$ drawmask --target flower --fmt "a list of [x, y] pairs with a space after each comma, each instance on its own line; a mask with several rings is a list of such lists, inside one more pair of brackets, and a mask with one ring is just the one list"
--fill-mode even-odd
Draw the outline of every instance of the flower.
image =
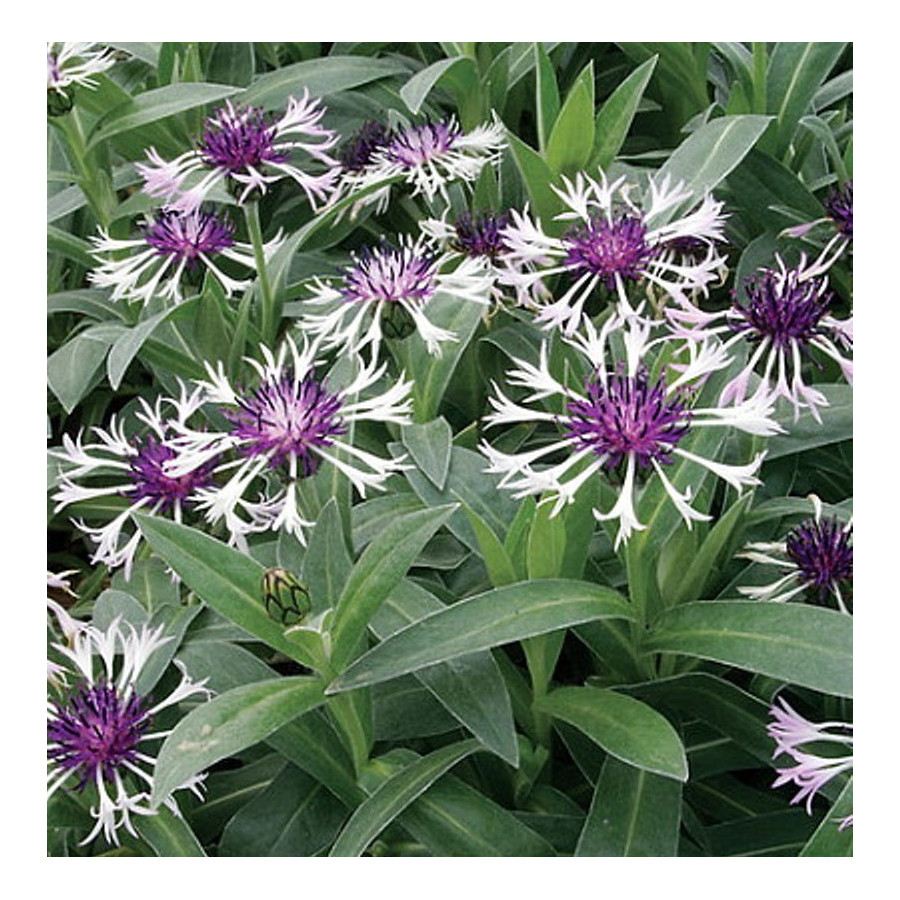
[[[198, 409], [201, 393], [198, 388], [189, 395], [182, 384], [180, 399], [159, 398], [152, 407], [141, 397], [141, 410], [135, 416], [150, 428], [146, 433], [126, 436], [124, 424], [112, 416], [108, 430], [96, 426], [92, 430], [99, 439], [97, 443], [85, 444], [80, 431], [74, 440], [68, 435], [63, 435], [63, 449], [50, 451], [52, 456], [72, 465], [59, 474], [58, 489], [52, 498], [56, 502], [55, 513], [72, 504], [101, 497], [123, 497], [128, 504], [111, 521], [99, 527], [90, 527], [80, 520], [73, 520], [75, 525], [97, 545], [91, 562], [105, 564], [111, 568], [123, 566], [126, 579], [130, 577], [134, 556], [141, 539], [141, 532], [135, 528], [129, 536], [127, 527], [133, 513], [137, 511], [170, 515], [179, 522], [198, 488], [208, 484], [211, 476], [211, 463], [179, 476], [170, 476], [164, 467], [179, 455], [170, 442], [175, 422], [183, 423]], [[175, 407], [174, 415], [164, 415], [163, 404]], [[100, 484], [80, 484], [82, 478], [102, 480]]]
[[385, 146], [390, 136], [390, 130], [378, 121], [366, 121], [354, 135], [343, 144], [338, 154], [338, 159], [344, 172], [361, 172], [369, 165], [375, 152]]
[[[261, 108], [235, 105], [229, 101], [207, 120], [197, 148], [183, 154], [172, 161], [165, 161], [152, 147], [147, 154], [149, 162], [135, 166], [144, 180], [144, 192], [153, 197], [162, 197], [166, 205], [184, 212], [196, 209], [214, 186], [223, 181], [230, 183], [238, 193], [238, 203], [244, 203], [255, 191], [263, 195], [270, 185], [285, 176], [292, 178], [304, 191], [313, 208], [328, 198], [338, 174], [338, 162], [326, 152], [338, 142], [338, 135], [319, 124], [326, 111], [318, 99], [310, 99], [308, 90], [304, 89], [302, 98], [289, 97], [284, 115], [274, 122]], [[310, 172], [290, 160], [298, 152], [324, 167], [324, 171]], [[184, 183], [194, 172], [203, 175], [198, 182], [187, 188]]]
[[80, 85], [87, 88], [95, 88], [96, 80], [92, 77], [111, 67], [116, 62], [111, 49], [94, 50], [95, 44], [91, 42], [56, 42], [47, 44], [47, 88], [64, 96], [67, 88], [73, 85]]
[[852, 582], [853, 566], [852, 519], [843, 524], [834, 516], [823, 518], [822, 503], [816, 495], [810, 496], [815, 516], [805, 520], [789, 532], [783, 542], [753, 542], [739, 555], [758, 563], [777, 566], [787, 572], [774, 583], [758, 587], [739, 587], [738, 591], [746, 596], [769, 601], [784, 602], [805, 591], [816, 602], [824, 605], [829, 597], [833, 597], [840, 611], [848, 613], [843, 594]]
[[[618, 302], [623, 313], [630, 315], [635, 312], [628, 296], [628, 285], [642, 283], [655, 286], [681, 305], [694, 293], [705, 294], [710, 283], [719, 279], [725, 261], [715, 247], [723, 238], [724, 217], [721, 203], [707, 195], [691, 212], [669, 221], [668, 214], [693, 197], [682, 185], [671, 186], [667, 176], [659, 185], [649, 179], [649, 208], [643, 209], [631, 200], [625, 175], [610, 184], [601, 170], [599, 182], [584, 173], [577, 173], [574, 184], [563, 175], [564, 189], [550, 185], [568, 208], [554, 218], [572, 224], [560, 238], [545, 233], [539, 220], [532, 220], [528, 212], [511, 211], [512, 223], [501, 232], [508, 249], [504, 258], [508, 265], [503, 282], [516, 288], [520, 304], [538, 307], [537, 320], [549, 328], [558, 327], [570, 335], [577, 329], [596, 290], [603, 289]], [[563, 273], [571, 282], [559, 299], [547, 303], [545, 280]]]
[[[578, 489], [599, 471], [622, 476], [618, 499], [609, 511], [593, 509], [598, 521], [619, 520], [615, 546], [627, 541], [632, 531], [645, 529], [634, 508], [638, 476], [655, 474], [690, 529], [693, 521], [711, 518], [691, 505], [691, 486], [681, 493], [665, 472], [677, 458], [698, 463], [740, 491], [742, 487], [760, 483], [755, 475], [761, 464], [764, 452], [745, 465], [730, 465], [701, 457], [679, 445], [696, 430], [708, 427], [732, 427], [751, 434], [770, 435], [780, 430], [765, 403], [754, 402], [729, 409], [696, 406], [692, 389], [730, 361], [714, 343], [699, 349], [687, 345], [688, 361], [651, 374], [648, 351], [669, 337], [650, 341], [651, 324], [634, 317], [611, 316], [598, 333], [588, 319], [583, 332], [565, 341], [586, 359], [589, 369], [580, 392], [562, 384], [550, 373], [548, 343], [542, 344], [538, 366], [516, 358], [517, 368], [507, 373], [507, 383], [530, 390], [525, 403], [556, 397], [562, 413], [513, 403], [494, 383], [496, 397], [490, 401], [494, 411], [485, 418], [488, 426], [519, 422], [547, 423], [553, 427], [556, 439], [549, 437], [535, 449], [513, 454], [504, 453], [483, 442], [480, 448], [490, 463], [487, 471], [503, 475], [499, 486], [515, 490], [515, 498], [546, 493], [545, 500], [556, 500], [551, 516], [573, 500]], [[613, 336], [624, 345], [625, 359], [616, 362], [608, 359]], [[538, 467], [539, 460], [564, 455], [564, 461]]]
[[748, 391], [750, 379], [760, 361], [765, 361], [758, 391], [768, 392], [773, 398], [784, 397], [793, 405], [796, 419], [802, 409], [808, 409], [817, 421], [822, 420], [818, 408], [829, 405], [827, 399], [820, 391], [805, 383], [802, 370], [804, 361], [814, 350], [836, 361], [848, 382], [852, 382], [852, 360], [843, 355], [853, 344], [852, 318], [842, 322], [829, 313], [833, 299], [825, 272], [831, 264], [823, 255], [809, 265], [804, 254], [797, 268], [788, 268], [780, 256], [776, 255], [777, 269], [762, 269], [745, 284], [746, 302], [736, 296], [731, 306], [722, 313], [709, 313], [685, 307], [668, 311], [670, 318], [684, 336], [706, 339], [715, 334], [725, 337], [724, 344], [729, 349], [746, 340], [753, 348], [746, 365], [723, 389], [720, 403], [742, 402]]
[[[170, 731], [151, 731], [154, 718], [159, 712], [195, 695], [210, 696], [204, 682], [194, 682], [182, 668], [180, 682], [166, 698], [155, 703], [137, 690], [138, 681], [155, 651], [173, 638], [162, 636], [163, 626], [150, 630], [145, 624], [139, 630], [117, 617], [105, 630], [83, 623], [66, 631], [66, 643], [53, 643], [53, 649], [70, 663], [66, 673], [74, 680], [71, 686], [67, 677], [54, 682], [59, 688], [57, 695], [48, 700], [47, 744], [49, 796], [69, 781], [75, 790], [94, 792], [96, 803], [90, 810], [96, 824], [81, 844], [87, 844], [102, 832], [108, 843], [119, 844], [118, 830], [122, 827], [137, 837], [130, 816], [156, 814], [147, 804], [152, 792], [155, 760], [144, 745], [164, 738]], [[201, 797], [202, 776], [194, 776], [176, 789], [189, 789]], [[171, 793], [163, 802], [175, 815], [180, 811]], [[100, 666], [95, 666], [95, 655], [100, 657]]]
[[368, 346], [377, 354], [383, 333], [390, 337], [403, 337], [416, 330], [432, 355], [440, 355], [440, 343], [457, 340], [453, 333], [434, 324], [427, 315], [430, 302], [439, 294], [451, 294], [454, 299], [488, 305], [492, 281], [490, 274], [476, 260], [464, 259], [452, 271], [443, 271], [452, 258], [441, 254], [422, 236], [417, 240], [405, 236], [396, 248], [384, 243], [375, 248], [363, 248], [359, 254], [352, 254], [353, 264], [343, 270], [343, 275], [337, 286], [317, 278], [311, 282], [312, 296], [307, 303], [325, 308], [324, 313], [310, 313], [301, 318], [299, 324], [303, 331], [319, 336], [325, 349], [338, 347], [353, 353]]
[[[233, 279], [224, 273], [215, 261], [218, 256], [229, 259], [248, 269], [256, 268], [251, 246], [235, 241], [233, 225], [226, 219], [201, 209], [184, 212], [167, 209], [146, 220], [140, 227], [141, 236], [133, 239], [114, 239], [101, 228], [99, 237], [90, 238], [94, 246], [93, 253], [101, 264], [89, 274], [90, 281], [98, 287], [112, 287], [112, 300], [141, 300], [145, 305], [156, 295], [179, 302], [183, 300], [181, 279], [204, 268], [214, 275], [228, 296], [246, 287], [250, 282]], [[267, 259], [281, 243], [280, 234], [263, 247]], [[137, 251], [121, 259], [114, 256], [123, 250]]]
[[[305, 340], [301, 349], [288, 337], [275, 355], [266, 347], [261, 347], [264, 363], [247, 358], [259, 378], [256, 388], [232, 387], [221, 362], [215, 368], [207, 362], [209, 381], [200, 383], [204, 405], [212, 406], [230, 424], [223, 429], [194, 430], [181, 423], [174, 441], [179, 455], [167, 468], [169, 476], [184, 478], [213, 464], [222, 484], [205, 483], [197, 492], [198, 506], [212, 524], [224, 519], [233, 544], [245, 549], [247, 533], [283, 529], [305, 543], [304, 530], [313, 524], [300, 511], [299, 481], [315, 474], [324, 461], [345, 474], [363, 497], [367, 488], [382, 490], [389, 475], [407, 468], [400, 459], [385, 459], [354, 446], [350, 436], [356, 423], [370, 421], [409, 423], [411, 383], [402, 378], [382, 394], [362, 397], [384, 374], [387, 366], [357, 362], [357, 372], [345, 388], [330, 387], [315, 371], [317, 346]], [[259, 502], [246, 499], [252, 488], [263, 492]]]
[[[852, 724], [837, 722], [812, 723], [799, 714], [782, 698], [778, 698], [781, 706], [773, 704], [768, 712], [775, 720], [767, 726], [767, 733], [776, 743], [773, 759], [781, 755], [789, 755], [797, 765], [777, 769], [778, 776], [772, 787], [777, 787], [791, 782], [800, 789], [791, 801], [792, 805], [805, 799], [807, 812], [812, 814], [812, 801], [819, 790], [833, 778], [853, 768], [853, 754], [823, 756], [810, 750], [807, 745], [814, 744], [819, 746], [833, 744], [852, 749]], [[852, 816], [841, 820], [839, 831], [852, 823]]]
[[[466, 134], [454, 119], [446, 121], [430, 122], [410, 126], [394, 133], [377, 131], [371, 124], [366, 136], [353, 145], [352, 161], [363, 164], [345, 168], [340, 189], [334, 198], [346, 196], [384, 182], [399, 180], [412, 186], [412, 196], [423, 194], [429, 201], [439, 194], [448, 203], [447, 184], [459, 180], [470, 182], [476, 180], [485, 164], [497, 162], [506, 143], [504, 126], [496, 118], [489, 124], [480, 125]], [[361, 198], [354, 207], [353, 214], [365, 205], [376, 204], [379, 213], [386, 207], [391, 185], [385, 185]]]

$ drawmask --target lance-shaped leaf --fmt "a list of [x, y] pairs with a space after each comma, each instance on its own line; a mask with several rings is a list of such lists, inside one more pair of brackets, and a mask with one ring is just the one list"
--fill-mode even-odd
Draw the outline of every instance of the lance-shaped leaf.
[[632, 766], [684, 782], [688, 776], [687, 760], [681, 740], [667, 719], [651, 707], [626, 695], [605, 689], [590, 687], [563, 687], [535, 701], [536, 710], [567, 722], [580, 730], [611, 755]]
[[329, 856], [361, 856], [370, 842], [417, 798], [422, 794], [440, 777], [461, 760], [481, 748], [479, 742], [474, 740], [467, 740], [440, 749], [414, 762], [381, 784], [368, 799], [358, 807], [338, 837], [330, 852]]
[[485, 592], [428, 615], [387, 639], [359, 659], [329, 686], [329, 693], [335, 693], [381, 682], [425, 667], [470, 653], [593, 620], [605, 618], [632, 618], [631, 610], [621, 595], [607, 587], [578, 581], [556, 580], [536, 580], [507, 586]]
[[135, 816], [132, 820], [139, 834], [152, 848], [158, 857], [205, 857], [206, 855], [200, 843], [190, 827], [182, 816], [177, 816], [169, 809], [163, 806], [155, 815], [145, 816]]
[[155, 768], [151, 805], [155, 808], [173, 791], [214, 763], [263, 740], [284, 725], [323, 702], [322, 681], [305, 675], [261, 681], [232, 689], [195, 708], [178, 723], [161, 747]]
[[676, 856], [681, 813], [681, 783], [626, 764], [608, 756], [598, 779], [591, 807], [575, 852], [576, 856], [650, 857], [663, 856]]
[[689, 603], [668, 611], [659, 617], [643, 644], [644, 652], [674, 653], [708, 659], [746, 669], [826, 693], [847, 697], [852, 697], [852, 621], [850, 616], [832, 610], [795, 603], [788, 604], [736, 600]]
[[418, 510], [402, 516], [387, 526], [383, 532], [370, 543], [350, 573], [336, 609], [332, 629], [332, 663], [338, 671], [345, 665], [378, 608], [404, 576], [429, 540], [454, 511], [456, 506], [443, 506], [435, 509]]

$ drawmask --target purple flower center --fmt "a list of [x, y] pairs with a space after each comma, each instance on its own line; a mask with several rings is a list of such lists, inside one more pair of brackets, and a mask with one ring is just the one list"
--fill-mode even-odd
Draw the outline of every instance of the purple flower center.
[[320, 460], [314, 450], [331, 445], [335, 436], [345, 433], [346, 428], [340, 416], [342, 404], [340, 398], [329, 392], [311, 373], [298, 383], [290, 370], [275, 381], [267, 381], [247, 397], [238, 399], [239, 411], [226, 411], [225, 415], [234, 425], [232, 433], [245, 441], [242, 450], [246, 455], [267, 455], [273, 467], [277, 467], [289, 457], [294, 457], [298, 464], [298, 476], [305, 477], [316, 473]]
[[173, 477], [164, 473], [164, 464], [177, 456], [176, 450], [157, 441], [155, 435], [149, 434], [135, 442], [136, 454], [131, 461], [131, 470], [130, 474], [133, 484], [127, 491], [137, 499], [148, 498], [156, 503], [161, 511], [167, 511], [187, 500], [196, 489], [207, 485], [211, 482], [214, 462], [208, 462], [185, 474], [178, 477]]
[[476, 217], [465, 211], [455, 222], [456, 237], [453, 242], [454, 247], [469, 257], [486, 257], [494, 261], [506, 248], [500, 232], [510, 223], [508, 213], [485, 213]]
[[852, 181], [848, 181], [840, 188], [833, 188], [825, 199], [824, 204], [826, 211], [835, 223], [840, 233], [851, 239], [853, 235], [853, 188]]
[[61, 767], [80, 774], [79, 790], [99, 776], [108, 782], [113, 780], [115, 773], [123, 764], [136, 762], [137, 747], [150, 724], [144, 701], [133, 693], [126, 699], [120, 696], [112, 684], [82, 685], [63, 703], [52, 701], [53, 715], [47, 726], [48, 742], [52, 745], [48, 750], [48, 756]]
[[343, 286], [340, 290], [344, 300], [349, 302], [364, 301], [370, 302], [408, 300], [418, 304], [427, 301], [435, 293], [437, 265], [433, 255], [426, 253], [419, 254], [410, 246], [397, 249], [385, 245], [374, 250], [363, 248], [356, 260], [356, 264], [345, 271]]
[[615, 276], [636, 281], [641, 278], [647, 265], [659, 254], [659, 247], [648, 244], [646, 237], [646, 227], [639, 217], [623, 214], [611, 222], [598, 217], [586, 225], [575, 228], [563, 236], [563, 242], [568, 251], [563, 264], [579, 272], [588, 272], [600, 277], [609, 291], [616, 288]]
[[608, 457], [606, 465], [614, 469], [626, 456], [632, 456], [641, 468], [648, 467], [654, 461], [668, 466], [671, 451], [688, 432], [690, 423], [689, 391], [678, 391], [670, 398], [663, 377], [651, 384], [647, 370], [642, 368], [634, 377], [621, 373], [607, 377], [605, 386], [596, 376], [589, 377], [586, 383], [587, 399], [569, 400], [566, 410], [569, 417], [566, 427], [580, 449], [591, 449], [597, 456]]
[[234, 244], [234, 229], [230, 222], [198, 209], [188, 213], [182, 213], [172, 210], [163, 210], [157, 216], [155, 221], [143, 227], [144, 237], [149, 245], [155, 248], [159, 255], [172, 257], [178, 261], [186, 261], [189, 266], [195, 266], [200, 256], [220, 253]]
[[274, 126], [268, 121], [264, 111], [260, 108], [235, 106], [228, 104], [207, 120], [199, 146], [202, 159], [209, 165], [232, 173], [245, 171], [251, 168], [257, 169], [266, 163], [283, 163], [290, 155], [274, 146], [277, 134]]
[[345, 143], [340, 152], [339, 160], [344, 170], [356, 172], [365, 168], [370, 162], [374, 153], [386, 145], [389, 138], [389, 131], [382, 123], [375, 121], [368, 121]]
[[786, 539], [786, 554], [798, 566], [800, 579], [818, 592], [820, 603], [835, 585], [852, 580], [853, 567], [852, 528], [845, 530], [834, 516], [817, 522], [813, 519], [806, 520], [790, 532]]
[[386, 146], [385, 153], [388, 160], [407, 168], [413, 168], [445, 153], [453, 147], [462, 134], [461, 128], [454, 122], [447, 123], [437, 122], [414, 126], [393, 137]]
[[790, 348], [794, 342], [804, 345], [826, 330], [819, 323], [828, 312], [832, 296], [827, 290], [827, 278], [812, 278], [802, 282], [796, 269], [783, 274], [765, 270], [746, 283], [747, 305], [734, 304], [729, 315], [729, 325], [735, 332], [746, 332], [751, 340], [770, 339], [776, 348]]

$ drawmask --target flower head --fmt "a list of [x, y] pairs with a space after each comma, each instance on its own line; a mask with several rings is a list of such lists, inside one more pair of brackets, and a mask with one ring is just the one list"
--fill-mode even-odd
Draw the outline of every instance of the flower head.
[[[516, 490], [516, 497], [545, 493], [547, 501], [555, 501], [554, 516], [590, 478], [602, 474], [612, 483], [620, 483], [619, 498], [608, 512], [593, 510], [598, 521], [618, 519], [617, 548], [633, 531], [645, 528], [636, 514], [635, 497], [639, 478], [657, 477], [687, 524], [711, 518], [691, 505], [691, 486], [680, 492], [667, 473], [678, 459], [698, 463], [737, 489], [759, 483], [755, 476], [764, 456], [760, 453], [747, 465], [729, 465], [700, 457], [681, 445], [694, 431], [708, 427], [731, 427], [762, 436], [779, 430], [765, 405], [749, 404], [732, 410], [698, 407], [691, 389], [730, 361], [711, 345], [691, 354], [687, 362], [650, 376], [649, 351], [664, 339], [650, 340], [650, 325], [635, 318], [610, 317], [599, 334], [588, 320], [584, 332], [567, 341], [586, 359], [589, 369], [580, 391], [567, 386], [550, 374], [547, 343], [542, 346], [538, 366], [516, 359], [518, 367], [507, 374], [507, 383], [530, 391], [525, 404], [556, 397], [562, 413], [512, 402], [495, 384], [496, 397], [490, 400], [494, 410], [486, 419], [488, 426], [519, 422], [546, 423], [550, 432], [535, 449], [507, 455], [485, 443], [480, 447], [490, 462], [488, 471], [502, 474], [500, 486]], [[614, 360], [613, 343], [624, 348], [625, 359]], [[562, 456], [562, 461], [542, 465], [542, 460]]]
[[[388, 201], [391, 181], [399, 180], [411, 186], [413, 197], [420, 194], [430, 200], [439, 194], [448, 203], [447, 184], [454, 181], [474, 182], [486, 163], [496, 163], [506, 143], [504, 126], [497, 120], [477, 127], [466, 134], [454, 118], [447, 121], [429, 122], [410, 126], [391, 133], [385, 131], [374, 140], [355, 145], [363, 151], [354, 153], [353, 159], [364, 164], [345, 167], [340, 194], [346, 196], [384, 182], [385, 186], [365, 195], [354, 207], [354, 212], [363, 206], [376, 204], [379, 211], [383, 211]], [[371, 135], [375, 135], [374, 126], [369, 126]]]
[[339, 346], [353, 352], [369, 346], [377, 353], [383, 335], [402, 338], [417, 330], [431, 354], [440, 354], [440, 343], [457, 339], [453, 333], [434, 324], [428, 316], [429, 303], [440, 293], [452, 294], [456, 299], [487, 305], [492, 282], [490, 275], [474, 260], [464, 260], [451, 271], [445, 271], [450, 258], [440, 254], [423, 237], [416, 241], [406, 237], [395, 248], [385, 243], [353, 255], [353, 264], [345, 268], [341, 279], [332, 283], [317, 279], [311, 285], [313, 297], [307, 302], [324, 309], [324, 313], [311, 313], [301, 318], [300, 325], [305, 332], [321, 336], [324, 348]]
[[207, 363], [209, 381], [200, 383], [204, 405], [215, 408], [228, 424], [224, 429], [195, 430], [183, 425], [175, 441], [180, 457], [166, 469], [170, 477], [183, 477], [215, 462], [216, 483], [203, 486], [197, 492], [198, 504], [211, 524], [224, 519], [234, 545], [245, 547], [247, 534], [283, 529], [305, 541], [305, 529], [313, 523], [300, 512], [299, 482], [315, 474], [324, 462], [342, 472], [364, 497], [367, 487], [381, 490], [389, 475], [406, 467], [401, 460], [385, 459], [354, 446], [349, 437], [355, 423], [367, 421], [409, 423], [411, 383], [402, 379], [381, 395], [372, 395], [370, 390], [386, 372], [386, 367], [358, 362], [355, 378], [344, 388], [332, 386], [316, 372], [316, 346], [305, 341], [301, 349], [289, 337], [274, 356], [268, 348], [261, 347], [264, 363], [248, 359], [257, 376], [256, 386], [231, 385], [221, 364], [216, 368]]
[[[99, 237], [92, 238], [93, 252], [99, 263], [89, 276], [92, 283], [100, 287], [112, 287], [112, 300], [140, 300], [146, 305], [155, 295], [179, 303], [184, 299], [182, 281], [205, 270], [212, 273], [228, 296], [250, 284], [248, 280], [237, 280], [225, 274], [221, 267], [221, 259], [227, 259], [248, 270], [256, 268], [251, 246], [235, 241], [233, 226], [228, 220], [204, 209], [194, 209], [188, 213], [166, 208], [140, 225], [140, 236], [132, 239], [114, 239], [101, 228]], [[264, 254], [269, 257], [281, 243], [278, 236], [265, 246]], [[129, 255], [121, 257], [122, 251], [129, 251]]]
[[750, 345], [749, 361], [724, 388], [720, 402], [742, 402], [748, 393], [751, 377], [761, 364], [760, 383], [756, 390], [770, 394], [773, 398], [784, 397], [793, 405], [796, 419], [802, 409], [808, 409], [816, 419], [820, 419], [819, 408], [829, 404], [823, 393], [804, 381], [803, 367], [816, 351], [838, 362], [847, 381], [852, 381], [852, 360], [844, 354], [853, 347], [852, 320], [840, 321], [831, 314], [833, 299], [825, 272], [833, 260], [825, 262], [824, 255], [809, 265], [804, 255], [797, 267], [789, 267], [776, 255], [777, 268], [761, 270], [745, 284], [746, 300], [736, 295], [731, 307], [721, 313], [706, 313], [696, 308], [671, 309], [668, 314], [683, 335], [705, 340], [714, 334], [719, 335], [730, 350], [744, 340]]
[[[270, 185], [286, 176], [291, 178], [303, 189], [313, 208], [328, 199], [337, 175], [338, 162], [327, 152], [339, 141], [337, 135], [320, 124], [325, 112], [318, 99], [311, 99], [305, 89], [301, 98], [289, 97], [285, 114], [276, 120], [259, 108], [234, 105], [230, 101], [207, 119], [196, 149], [186, 152], [172, 161], [163, 160], [153, 148], [147, 153], [150, 162], [136, 165], [144, 181], [144, 192], [153, 197], [161, 197], [167, 205], [182, 212], [196, 210], [214, 186], [224, 181], [236, 191], [240, 203], [247, 201], [252, 195], [265, 193]], [[188, 186], [189, 176], [200, 175], [200, 180]], [[299, 155], [304, 161], [303, 167], [293, 159]]]
[[[779, 698], [780, 706], [773, 704], [768, 712], [774, 721], [767, 728], [768, 735], [777, 742], [773, 758], [786, 755], [792, 758], [795, 765], [776, 769], [778, 776], [772, 787], [792, 783], [799, 788], [791, 803], [798, 803], [805, 799], [807, 812], [811, 815], [813, 799], [820, 789], [835, 777], [853, 768], [852, 739], [852, 725], [839, 722], [812, 723], [798, 714], [783, 698]], [[821, 755], [825, 748], [830, 748], [837, 744], [850, 753]], [[822, 749], [818, 752], [813, 752], [810, 745]], [[851, 823], [843, 820], [841, 829]]]
[[[574, 183], [563, 176], [564, 189], [552, 186], [567, 208], [555, 219], [571, 224], [561, 237], [551, 236], [526, 212], [511, 211], [512, 223], [501, 232], [506, 246], [507, 271], [501, 281], [516, 288], [520, 303], [538, 308], [537, 320], [572, 335], [601, 288], [629, 315], [635, 312], [628, 295], [637, 285], [653, 286], [681, 305], [696, 293], [705, 294], [711, 282], [719, 278], [724, 262], [715, 245], [723, 240], [722, 204], [706, 196], [691, 212], [669, 221], [671, 211], [692, 198], [682, 185], [671, 187], [667, 178], [658, 186], [651, 178], [646, 209], [632, 202], [624, 176], [610, 184], [602, 171], [599, 181], [579, 172]], [[562, 274], [566, 288], [559, 299], [546, 303], [546, 279]]]
[[852, 584], [853, 566], [852, 519], [843, 524], [835, 516], [823, 517], [821, 500], [813, 495], [810, 499], [813, 505], [814, 515], [793, 528], [782, 542], [753, 542], [740, 555], [755, 562], [779, 567], [784, 573], [776, 582], [760, 587], [742, 587], [738, 590], [745, 595], [763, 600], [784, 602], [801, 593], [807, 593], [817, 604], [824, 604], [831, 598], [842, 612], [849, 612], [846, 602]]
[[[152, 793], [154, 757], [148, 754], [146, 745], [165, 737], [168, 732], [151, 731], [155, 714], [193, 695], [210, 695], [203, 682], [195, 683], [183, 670], [180, 684], [164, 699], [155, 703], [137, 690], [138, 681], [154, 652], [172, 638], [162, 637], [163, 625], [151, 631], [145, 624], [140, 631], [117, 618], [105, 630], [83, 624], [68, 633], [68, 643], [52, 645], [58, 654], [69, 662], [68, 677], [58, 681], [60, 692], [48, 701], [47, 743], [49, 795], [68, 782], [77, 791], [91, 790], [97, 801], [90, 811], [97, 823], [82, 843], [88, 843], [102, 831], [107, 842], [119, 844], [118, 829], [122, 827], [137, 837], [130, 816], [156, 814], [147, 804]], [[200, 795], [201, 778], [194, 777], [181, 786]], [[164, 804], [177, 814], [178, 806], [170, 794]]]
[[[144, 434], [127, 435], [123, 424], [113, 417], [107, 429], [94, 427], [97, 443], [84, 443], [81, 432], [74, 439], [64, 434], [62, 449], [51, 451], [52, 455], [71, 466], [59, 474], [58, 489], [53, 496], [56, 513], [74, 503], [105, 496], [122, 498], [126, 505], [112, 520], [99, 527], [92, 527], [79, 520], [74, 522], [97, 546], [91, 561], [113, 567], [124, 566], [125, 577], [129, 579], [134, 556], [141, 539], [140, 531], [129, 525], [132, 513], [139, 511], [169, 515], [178, 522], [193, 502], [198, 489], [210, 483], [212, 470], [211, 462], [181, 475], [170, 475], [166, 467], [179, 456], [169, 439], [175, 434], [174, 423], [184, 423], [198, 409], [201, 393], [199, 389], [190, 394], [182, 387], [180, 399], [159, 398], [153, 407], [141, 398], [141, 410], [135, 415], [149, 427]], [[164, 405], [174, 406], [174, 414], [166, 415]]]

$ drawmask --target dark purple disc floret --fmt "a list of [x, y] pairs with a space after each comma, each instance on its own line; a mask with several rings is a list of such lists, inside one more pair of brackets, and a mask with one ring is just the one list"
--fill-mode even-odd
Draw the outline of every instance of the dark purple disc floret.
[[853, 186], [852, 181], [848, 181], [841, 188], [833, 188], [825, 198], [824, 205], [829, 216], [835, 223], [839, 232], [852, 240], [853, 234]]
[[606, 465], [614, 469], [626, 456], [632, 456], [641, 468], [649, 467], [653, 461], [665, 465], [670, 464], [670, 452], [688, 432], [690, 424], [689, 392], [679, 391], [669, 398], [664, 378], [651, 383], [648, 372], [643, 368], [634, 377], [620, 373], [608, 377], [604, 386], [595, 376], [589, 378], [586, 384], [587, 399], [569, 401], [566, 411], [569, 417], [566, 427], [581, 449], [591, 449], [599, 456], [608, 457]]
[[853, 567], [852, 528], [846, 529], [834, 516], [817, 521], [813, 519], [806, 520], [789, 533], [786, 540], [786, 552], [789, 559], [797, 565], [800, 579], [817, 592], [820, 603], [837, 586], [852, 579]]
[[509, 225], [509, 214], [488, 212], [476, 216], [464, 211], [455, 222], [456, 235], [452, 242], [453, 248], [469, 257], [485, 257], [493, 261], [504, 251], [505, 246], [502, 236], [502, 230]]
[[126, 763], [135, 763], [137, 759], [137, 747], [150, 724], [150, 720], [143, 699], [132, 693], [126, 698], [122, 697], [112, 684], [82, 685], [64, 702], [51, 701], [54, 714], [47, 727], [49, 747], [48, 756], [63, 768], [75, 772], [80, 776], [79, 789], [96, 780], [98, 775], [108, 782], [112, 782], [117, 771]]
[[601, 278], [609, 291], [616, 288], [616, 275], [636, 282], [641, 278], [647, 265], [659, 255], [660, 248], [647, 242], [645, 224], [639, 217], [623, 214], [611, 222], [604, 218], [597, 217], [588, 224], [571, 230], [562, 237], [567, 250], [564, 265], [575, 270], [576, 274], [590, 273]]
[[803, 347], [815, 337], [827, 333], [827, 328], [820, 324], [829, 311], [833, 294], [827, 290], [827, 278], [809, 278], [802, 281], [796, 269], [781, 274], [770, 270], [765, 270], [746, 282], [747, 305], [736, 302], [728, 314], [729, 325], [735, 332], [745, 332], [750, 340], [770, 339], [775, 348], [789, 349], [795, 342]]
[[164, 472], [165, 463], [176, 458], [177, 454], [174, 449], [158, 441], [153, 434], [149, 434], [135, 441], [136, 454], [131, 460], [131, 472], [132, 486], [125, 490], [137, 500], [148, 498], [158, 505], [159, 511], [166, 512], [188, 500], [194, 491], [211, 483], [214, 461], [206, 463], [178, 477], [174, 477]]
[[342, 167], [345, 171], [357, 172], [363, 170], [371, 161], [374, 153], [385, 146], [389, 139], [391, 133], [382, 123], [373, 120], [365, 122], [361, 128], [343, 146], [338, 156]]
[[227, 219], [223, 219], [210, 212], [200, 210], [184, 213], [173, 210], [163, 210], [157, 214], [156, 219], [143, 228], [144, 240], [162, 256], [172, 257], [178, 261], [186, 261], [189, 267], [195, 266], [201, 255], [217, 254], [234, 245], [234, 227]]
[[267, 163], [284, 163], [289, 157], [289, 153], [275, 146], [276, 130], [262, 109], [253, 107], [244, 107], [228, 105], [209, 118], [199, 144], [201, 156], [208, 165], [231, 173], [244, 172], [251, 168], [257, 170]]
[[224, 413], [234, 425], [232, 433], [244, 441], [241, 451], [247, 455], [268, 455], [272, 467], [279, 466], [292, 456], [297, 460], [299, 478], [314, 475], [318, 468], [320, 459], [314, 450], [332, 445], [334, 437], [346, 432], [346, 427], [340, 415], [342, 400], [331, 393], [311, 374], [298, 382], [289, 369], [280, 379], [264, 383], [248, 396], [238, 399], [239, 410]]

